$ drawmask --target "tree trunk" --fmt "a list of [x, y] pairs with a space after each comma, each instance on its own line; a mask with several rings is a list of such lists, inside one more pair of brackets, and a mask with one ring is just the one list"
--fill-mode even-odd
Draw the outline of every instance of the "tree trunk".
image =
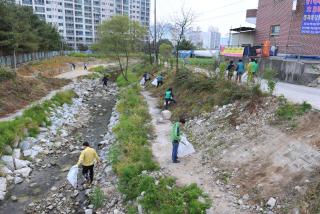
[[117, 54], [117, 57], [120, 68], [121, 73], [125, 80], [128, 81], [128, 80], [124, 72], [123, 67], [122, 65], [120, 56]]
[[126, 60], [125, 73], [126, 77], [125, 78], [128, 82], [128, 77], [127, 79], [128, 75], [127, 77], [128, 73], [128, 67], [129, 59], [128, 52], [126, 52]]
[[179, 70], [179, 51], [178, 46], [179, 48], [179, 42], [178, 42], [177, 46], [176, 50], [177, 48], [176, 53], [176, 72], [180, 71]]
[[149, 40], [148, 44], [149, 52], [149, 58], [151, 66], [153, 63], [152, 55], [151, 50], [152, 52], [151, 48], [151, 44]]
[[16, 52], [16, 51], [15, 47], [13, 51], [14, 65], [14, 70], [16, 73], [17, 65]]

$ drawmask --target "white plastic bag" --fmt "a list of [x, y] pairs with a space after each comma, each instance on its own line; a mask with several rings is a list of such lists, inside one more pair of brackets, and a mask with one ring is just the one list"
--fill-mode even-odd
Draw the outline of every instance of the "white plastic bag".
[[74, 188], [78, 187], [77, 186], [77, 181], [78, 171], [79, 169], [77, 165], [76, 165], [72, 167], [71, 168], [68, 173], [67, 178], [67, 179]]
[[142, 78], [140, 82], [140, 85], [144, 85], [145, 83], [145, 78]]
[[185, 135], [182, 135], [181, 140], [180, 144], [179, 142], [178, 155], [180, 157], [184, 157], [192, 154], [195, 153], [195, 150], [193, 146], [187, 139]]
[[157, 86], [158, 82], [157, 78], [155, 78], [152, 82], [151, 84], [155, 86]]

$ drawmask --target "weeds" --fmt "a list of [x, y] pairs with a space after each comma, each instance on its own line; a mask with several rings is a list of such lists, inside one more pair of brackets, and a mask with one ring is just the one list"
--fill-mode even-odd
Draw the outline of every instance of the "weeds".
[[11, 69], [6, 67], [0, 66], [0, 82], [8, 80], [15, 79], [16, 75], [16, 73], [12, 70]]
[[264, 71], [263, 77], [267, 82], [268, 90], [271, 95], [272, 95], [275, 89], [276, 84], [275, 77], [277, 76], [277, 72], [269, 68]]
[[289, 120], [289, 121], [308, 112], [312, 109], [312, 107], [309, 103], [305, 102], [304, 102], [301, 104], [293, 104], [286, 101], [277, 109], [276, 113], [277, 117], [281, 120]]
[[216, 65], [217, 63], [215, 58], [191, 58], [189, 59], [188, 60], [188, 64], [199, 67], [204, 68], [208, 68], [214, 66], [218, 66]]
[[[258, 86], [254, 86], [238, 85], [224, 79], [219, 78], [218, 76], [214, 76], [211, 78], [201, 74], [196, 74], [186, 69], [184, 69], [171, 78], [164, 78], [171, 80], [166, 81], [164, 87], [172, 87], [176, 96], [177, 104], [173, 111], [174, 118], [178, 118], [182, 114], [188, 117], [192, 117], [199, 114], [201, 112], [207, 112], [212, 110], [215, 105], [225, 105], [235, 101], [235, 100], [256, 98], [262, 96], [264, 96]], [[162, 88], [154, 89], [158, 96], [163, 96], [163, 86]]]
[[93, 204], [95, 209], [99, 209], [99, 208], [103, 207], [105, 200], [105, 196], [103, 192], [100, 187], [95, 187], [90, 195], [89, 199], [90, 199], [91, 204]]
[[48, 120], [48, 115], [50, 108], [57, 106], [61, 106], [66, 103], [67, 104], [71, 104], [72, 98], [76, 97], [76, 93], [68, 89], [68, 91], [57, 93], [52, 99], [45, 102], [39, 105], [34, 106], [24, 111], [23, 115], [20, 117], [18, 117], [12, 121], [0, 122], [0, 154], [2, 154], [3, 150], [6, 145], [11, 145], [14, 141], [22, 139], [25, 137], [30, 136], [34, 137], [38, 134], [39, 130], [39, 126], [43, 125], [48, 126], [52, 123]]
[[[147, 213], [175, 213], [179, 214], [192, 213], [204, 213], [210, 206], [208, 199], [196, 185], [192, 185], [183, 187], [176, 187], [174, 178], [161, 178], [157, 181], [152, 177], [143, 172], [158, 170], [159, 167], [153, 159], [148, 138], [152, 132], [152, 128], [150, 124], [151, 119], [148, 113], [148, 109], [143, 97], [140, 94], [140, 87], [135, 83], [124, 83], [120, 76], [117, 81], [118, 85], [127, 88], [122, 89], [117, 109], [120, 114], [120, 119], [114, 130], [118, 144], [114, 145], [109, 154], [108, 159], [113, 163], [113, 168], [119, 177], [119, 183], [118, 188], [125, 195], [127, 200], [133, 200], [137, 199]], [[138, 66], [130, 72], [132, 76], [131, 81], [137, 81], [139, 76], [146, 70], [142, 66]], [[128, 213], [136, 213], [138, 207], [131, 206]], [[205, 198], [205, 202], [199, 201], [199, 197]]]

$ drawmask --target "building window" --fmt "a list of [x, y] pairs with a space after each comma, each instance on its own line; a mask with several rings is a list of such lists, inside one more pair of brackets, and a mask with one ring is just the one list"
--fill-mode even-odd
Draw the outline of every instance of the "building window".
[[271, 26], [271, 36], [276, 36], [280, 35], [280, 25], [275, 25]]

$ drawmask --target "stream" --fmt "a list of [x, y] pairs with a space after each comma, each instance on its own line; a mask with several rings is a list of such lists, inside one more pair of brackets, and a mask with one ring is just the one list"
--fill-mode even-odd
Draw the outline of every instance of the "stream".
[[116, 87], [112, 84], [106, 89], [103, 88], [99, 80], [81, 80], [83, 81], [74, 83], [74, 89], [79, 96], [77, 105], [72, 109], [71, 114], [75, 111], [78, 115], [72, 115], [68, 118], [63, 118], [71, 112], [59, 112], [60, 117], [59, 120], [65, 120], [68, 122], [60, 127], [55, 127], [54, 131], [49, 129], [41, 135], [46, 137], [38, 143], [44, 150], [31, 161], [32, 174], [21, 183], [14, 185], [14, 182], [8, 185], [7, 190], [6, 199], [0, 202], [0, 213], [6, 214], [33, 213], [83, 213], [89, 203], [86, 196], [91, 191], [81, 186], [75, 191], [66, 180], [67, 174], [71, 166], [75, 165], [81, 151], [83, 142], [88, 141], [93, 148], [98, 149], [98, 144], [104, 139], [115, 102]]

